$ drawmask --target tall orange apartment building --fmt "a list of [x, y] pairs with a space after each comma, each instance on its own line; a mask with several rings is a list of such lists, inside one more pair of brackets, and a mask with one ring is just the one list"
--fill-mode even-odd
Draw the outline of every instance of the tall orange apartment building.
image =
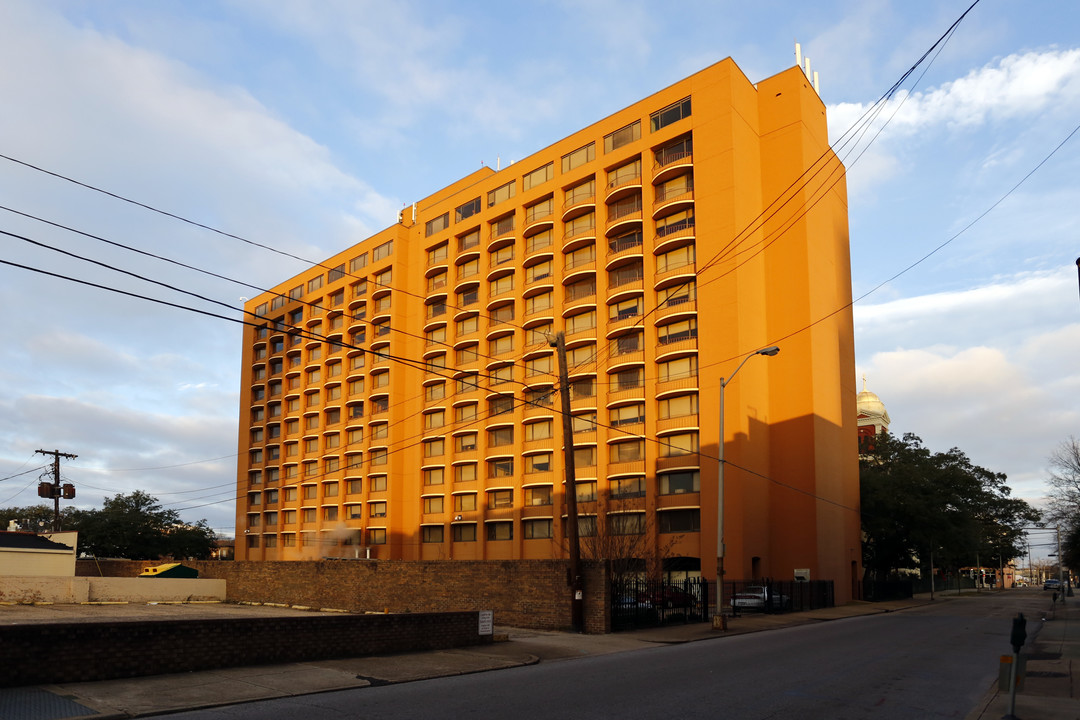
[[567, 521], [555, 333], [566, 334], [580, 533], [584, 556], [630, 554], [651, 570], [717, 576], [719, 384], [753, 350], [779, 344], [779, 356], [751, 358], [726, 388], [724, 510], [727, 578], [791, 578], [796, 569], [835, 582], [838, 601], [848, 597], [860, 572], [855, 376], [844, 168], [828, 148], [824, 105], [797, 67], [753, 85], [728, 58], [499, 171], [485, 167], [407, 208], [395, 224], [247, 303], [266, 324], [244, 330], [236, 559], [285, 560], [330, 556], [408, 559], [519, 559], [565, 557]]

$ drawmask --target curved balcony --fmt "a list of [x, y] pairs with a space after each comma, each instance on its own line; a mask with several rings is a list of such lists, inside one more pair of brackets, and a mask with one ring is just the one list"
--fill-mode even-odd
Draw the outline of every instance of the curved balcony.
[[695, 219], [690, 218], [658, 229], [653, 241], [653, 253], [658, 255], [694, 240], [696, 236]]
[[688, 430], [699, 430], [699, 416], [695, 414], [685, 416], [662, 419], [657, 421], [656, 430], [657, 434], [666, 433], [670, 434], [677, 431]]
[[652, 209], [652, 218], [656, 219], [693, 206], [694, 202], [694, 192], [692, 187], [686, 189], [682, 189], [678, 192], [669, 193], [662, 197], [657, 197]]
[[545, 258], [551, 258], [554, 253], [554, 244], [549, 237], [546, 242], [531, 243], [526, 241], [523, 259], [523, 265], [526, 266], [541, 261]]
[[686, 392], [699, 390], [699, 379], [697, 374], [657, 381], [655, 388], [656, 399], [660, 399], [675, 395], [687, 393]]
[[547, 229], [552, 229], [554, 225], [554, 213], [550, 209], [534, 213], [526, 210], [525, 223], [522, 231], [522, 235], [527, 238], [539, 233]]
[[668, 150], [662, 150], [657, 152], [654, 157], [654, 163], [652, 169], [652, 185], [658, 185], [685, 172], [693, 167], [693, 149], [684, 149], [683, 143], [679, 143], [679, 147]]
[[627, 258], [643, 258], [644, 250], [642, 233], [638, 232], [627, 236], [610, 239], [607, 244], [606, 269], [610, 268]]
[[689, 296], [679, 296], [670, 298], [658, 306], [655, 313], [655, 318], [657, 321], [662, 320], [674, 319], [680, 316], [696, 316], [697, 312], [696, 299]]
[[642, 191], [642, 176], [640, 171], [632, 174], [628, 173], [621, 177], [609, 181], [606, 188], [605, 203], [609, 204], [637, 192]]
[[688, 280], [693, 280], [696, 276], [696, 262], [687, 262], [681, 265], [670, 266], [662, 270], [657, 270], [653, 277], [653, 289], [658, 291], [667, 287], [677, 285]]
[[562, 244], [562, 252], [567, 253], [571, 252], [596, 241], [596, 230], [595, 225], [589, 225], [570, 229], [564, 234]]
[[595, 211], [596, 202], [594, 192], [583, 193], [576, 193], [565, 200], [562, 209], [562, 221], [566, 222], [587, 213], [591, 211]]

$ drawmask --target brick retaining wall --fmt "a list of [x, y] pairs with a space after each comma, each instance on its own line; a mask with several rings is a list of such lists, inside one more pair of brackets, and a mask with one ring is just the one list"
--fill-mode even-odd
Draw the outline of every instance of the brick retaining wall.
[[82, 682], [239, 666], [297, 662], [416, 650], [441, 649], [492, 642], [492, 637], [478, 635], [478, 613], [472, 612], [387, 615], [315, 615], [308, 617], [184, 620], [164, 622], [111, 622], [38, 624], [0, 626], [0, 686], [11, 687], [51, 683]]
[[[570, 593], [567, 583], [567, 563], [555, 560], [493, 561], [454, 561], [328, 560], [318, 561], [191, 561], [184, 563], [198, 569], [201, 577], [226, 579], [229, 602], [267, 602], [364, 612], [414, 613], [493, 610], [497, 624], [540, 629], [564, 630], [571, 628]], [[604, 563], [582, 562], [586, 633], [610, 633], [610, 604]], [[155, 562], [92, 560], [78, 560], [77, 575], [134, 576]], [[147, 582], [169, 582], [163, 578]]]

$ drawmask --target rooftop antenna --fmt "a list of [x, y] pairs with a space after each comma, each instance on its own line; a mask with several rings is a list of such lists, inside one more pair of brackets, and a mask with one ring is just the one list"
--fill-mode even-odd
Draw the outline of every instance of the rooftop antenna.
[[802, 64], [802, 58], [801, 47], [800, 43], [796, 41], [795, 44], [795, 51], [796, 65], [801, 68]]

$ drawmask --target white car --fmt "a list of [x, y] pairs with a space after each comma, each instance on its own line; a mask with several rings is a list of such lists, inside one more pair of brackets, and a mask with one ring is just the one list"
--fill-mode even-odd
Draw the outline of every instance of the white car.
[[736, 609], [751, 610], [785, 610], [790, 608], [791, 601], [788, 596], [775, 593], [770, 594], [768, 587], [764, 586], [748, 586], [734, 594], [730, 602], [731, 606]]

